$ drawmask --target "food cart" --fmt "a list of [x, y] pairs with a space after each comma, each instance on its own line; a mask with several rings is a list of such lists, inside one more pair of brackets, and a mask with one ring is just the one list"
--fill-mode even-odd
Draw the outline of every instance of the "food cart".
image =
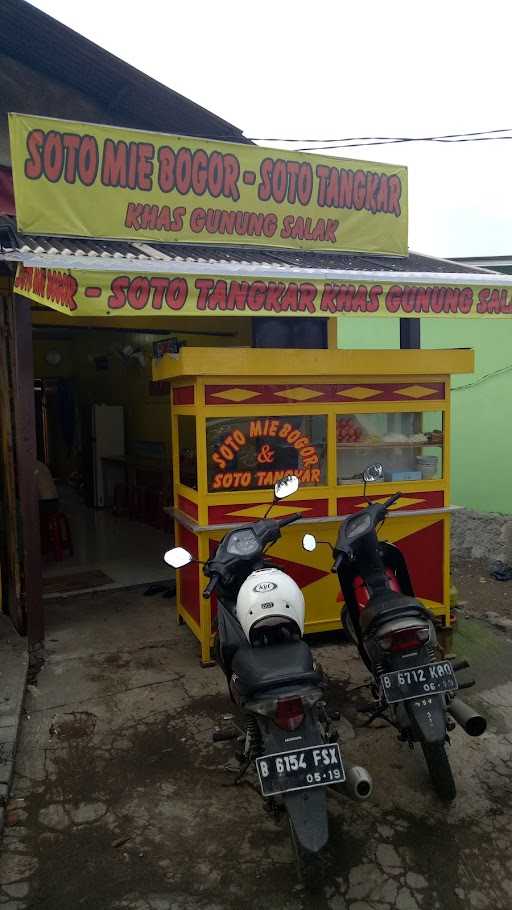
[[[301, 510], [304, 519], [287, 528], [272, 552], [272, 558], [291, 574], [303, 590], [306, 602], [306, 633], [329, 631], [340, 628], [340, 595], [337, 577], [330, 572], [331, 558], [325, 546], [306, 554], [300, 545], [303, 532], [312, 528], [319, 539], [334, 543], [340, 520], [365, 506], [362, 482], [351, 478], [371, 462], [381, 462], [385, 478], [369, 490], [371, 500], [385, 499], [396, 489], [404, 494], [395, 506], [380, 536], [399, 545], [407, 560], [417, 595], [448, 627], [450, 623], [450, 580], [449, 557], [450, 517], [450, 374], [473, 371], [472, 350], [413, 351], [287, 350], [232, 348], [220, 353], [212, 348], [184, 348], [176, 355], [165, 354], [153, 362], [154, 379], [171, 381], [175, 541], [189, 550], [198, 561], [205, 561], [227, 529], [263, 517], [272, 499], [273, 484], [286, 473], [297, 473], [302, 484], [296, 498], [273, 506], [276, 518]], [[200, 640], [202, 663], [210, 661], [215, 604], [200, 596], [205, 583], [200, 564], [192, 563], [177, 574], [177, 614]]]

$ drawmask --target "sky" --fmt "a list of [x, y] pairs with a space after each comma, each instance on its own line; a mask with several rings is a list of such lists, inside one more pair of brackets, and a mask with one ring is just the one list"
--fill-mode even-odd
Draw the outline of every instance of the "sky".
[[[504, 0], [482, 2], [374, 0], [259, 0], [255, 2], [224, 0], [146, 0], [143, 4], [129, 0], [88, 0], [84, 3], [67, 0], [35, 0], [34, 5], [156, 79], [238, 126], [248, 137], [283, 140], [271, 145], [291, 148], [284, 140], [382, 136], [421, 136], [512, 128], [510, 36], [512, 9]], [[408, 165], [409, 171], [409, 247], [414, 250], [439, 256], [512, 255], [512, 139], [502, 141], [451, 144], [419, 143], [323, 152], [331, 155]]]

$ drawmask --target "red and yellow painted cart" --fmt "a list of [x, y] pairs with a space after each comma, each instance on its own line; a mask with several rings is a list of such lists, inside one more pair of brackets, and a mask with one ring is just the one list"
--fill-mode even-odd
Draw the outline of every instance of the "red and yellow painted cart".
[[[171, 380], [173, 461], [176, 541], [204, 561], [228, 528], [261, 518], [268, 507], [274, 482], [285, 473], [298, 473], [302, 483], [296, 499], [276, 505], [274, 514], [281, 516], [300, 510], [304, 520], [288, 528], [271, 553], [304, 589], [306, 601], [306, 633], [334, 630], [340, 627], [340, 596], [337, 578], [331, 574], [327, 548], [306, 554], [301, 547], [302, 534], [311, 527], [320, 538], [334, 542], [340, 520], [364, 506], [361, 483], [347, 479], [375, 460], [384, 464], [384, 481], [371, 487], [371, 499], [386, 498], [392, 489], [404, 492], [382, 532], [386, 540], [398, 543], [408, 561], [416, 594], [448, 626], [450, 622], [449, 542], [450, 522], [450, 374], [472, 372], [473, 352], [466, 350], [433, 351], [421, 350], [380, 351], [308, 350], [182, 348], [178, 355], [166, 355], [154, 361], [154, 379]], [[200, 566], [193, 563], [178, 574], [178, 614], [200, 641], [202, 662], [210, 661], [214, 604], [201, 598], [203, 580]]]

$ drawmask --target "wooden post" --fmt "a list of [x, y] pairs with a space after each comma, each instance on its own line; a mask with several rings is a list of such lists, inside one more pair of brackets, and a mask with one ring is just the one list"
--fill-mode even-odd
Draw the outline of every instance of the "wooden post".
[[328, 349], [338, 349], [338, 317], [330, 317], [327, 321], [327, 345]]
[[2, 513], [0, 520], [0, 553], [2, 610], [9, 615], [15, 627], [21, 635], [26, 633], [26, 619], [20, 597], [21, 592], [18, 541], [19, 535], [18, 531], [14, 442], [13, 438], [14, 388], [12, 371], [10, 367], [12, 346], [7, 311], [10, 286], [2, 287], [2, 275], [0, 281], [0, 291], [5, 290], [5, 296], [0, 296], [0, 427], [1, 431], [0, 448], [0, 477], [1, 495], [0, 506]]
[[23, 582], [22, 599], [25, 607], [28, 639], [32, 646], [44, 640], [44, 619], [42, 595], [42, 570], [40, 536], [39, 501], [35, 470], [37, 455], [35, 421], [31, 302], [15, 294], [11, 307], [11, 312], [14, 342], [14, 371], [16, 382], [16, 397], [14, 410], [18, 496], [21, 530]]

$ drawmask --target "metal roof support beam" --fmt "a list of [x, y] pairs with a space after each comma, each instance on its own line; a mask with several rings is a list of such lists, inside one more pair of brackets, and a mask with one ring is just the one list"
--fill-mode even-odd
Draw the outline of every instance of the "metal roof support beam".
[[421, 320], [418, 318], [400, 318], [400, 349], [421, 349]]

